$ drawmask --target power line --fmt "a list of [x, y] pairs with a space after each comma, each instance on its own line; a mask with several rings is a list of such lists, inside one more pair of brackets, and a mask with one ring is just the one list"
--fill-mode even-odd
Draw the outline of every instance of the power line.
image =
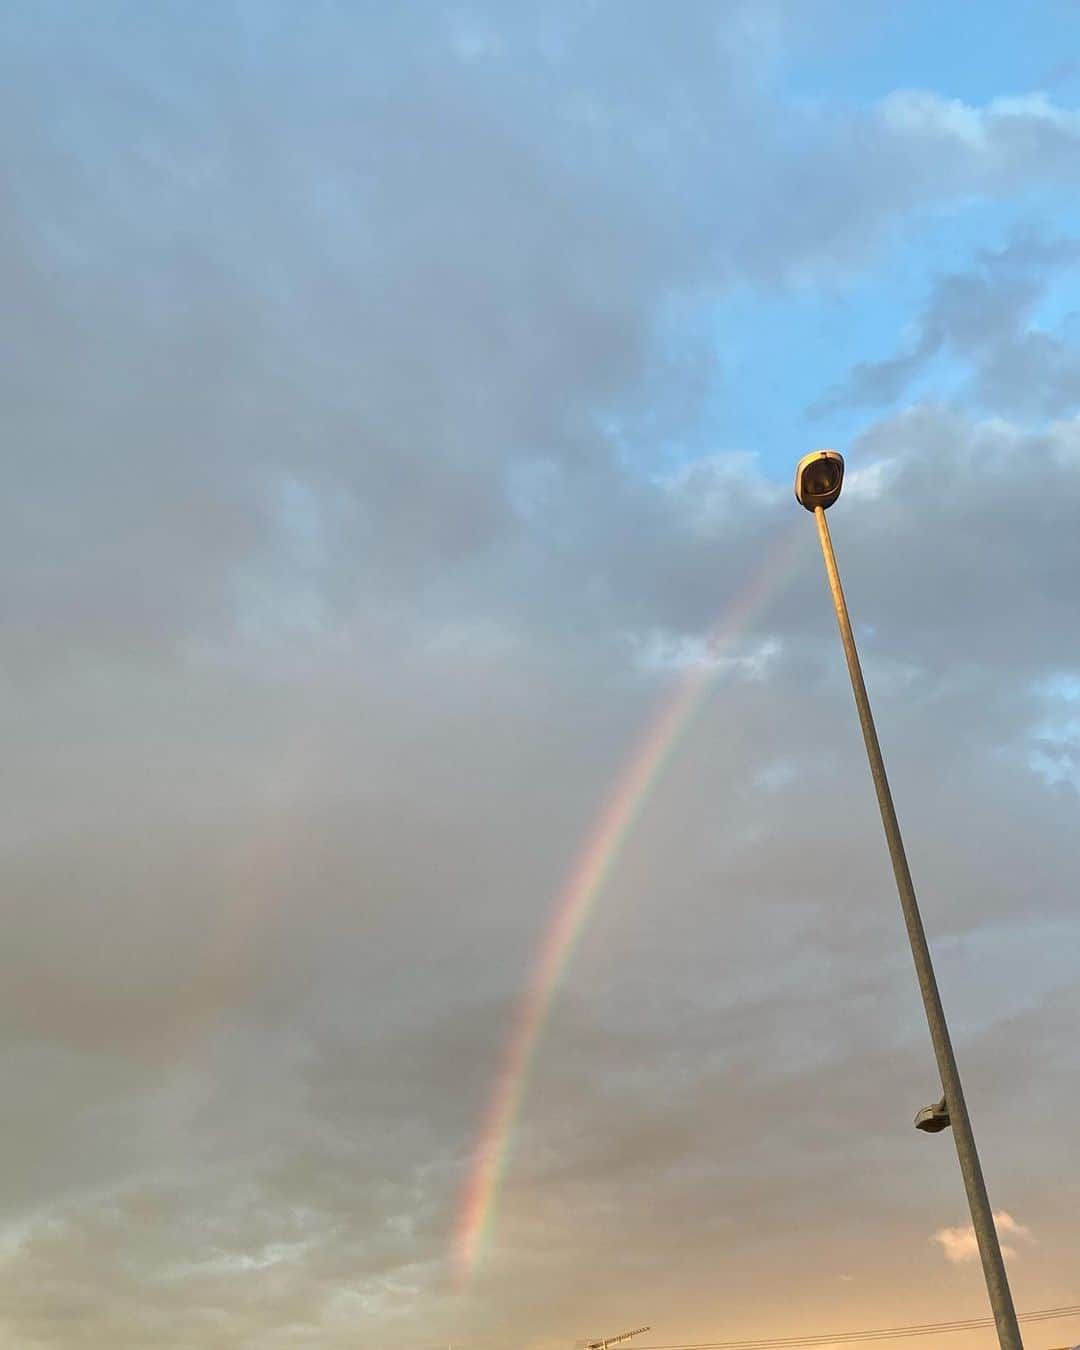
[[[640, 1350], [794, 1350], [798, 1347], [806, 1347], [908, 1338], [994, 1327], [994, 1318], [983, 1317], [959, 1320], [886, 1328], [775, 1338], [716, 1341], [643, 1346]], [[1018, 1320], [1025, 1323], [1035, 1323], [1080, 1315], [1080, 1304], [1020, 1313]]]

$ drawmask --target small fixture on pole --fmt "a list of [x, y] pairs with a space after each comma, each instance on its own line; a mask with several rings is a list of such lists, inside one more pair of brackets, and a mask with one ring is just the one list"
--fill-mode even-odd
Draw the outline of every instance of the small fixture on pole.
[[914, 1123], [916, 1128], [925, 1132], [936, 1133], [950, 1126], [951, 1122], [944, 1095], [939, 1102], [923, 1108], [917, 1113]]

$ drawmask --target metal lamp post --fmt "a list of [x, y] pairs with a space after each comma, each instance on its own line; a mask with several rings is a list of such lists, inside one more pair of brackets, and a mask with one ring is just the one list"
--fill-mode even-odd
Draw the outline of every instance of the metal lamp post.
[[815, 516], [828, 579], [895, 878], [944, 1094], [941, 1102], [918, 1113], [916, 1127], [933, 1132], [951, 1125], [1001, 1350], [1024, 1350], [962, 1087], [882, 757], [824, 511], [839, 497], [843, 476], [843, 458], [835, 451], [821, 450], [802, 458], [796, 470], [795, 496]]

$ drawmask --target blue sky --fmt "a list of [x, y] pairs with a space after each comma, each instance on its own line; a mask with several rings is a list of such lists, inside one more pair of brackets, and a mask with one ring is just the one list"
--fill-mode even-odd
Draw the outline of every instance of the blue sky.
[[[1034, 220], [1045, 222], [1048, 238], [1073, 235], [1080, 221], [1074, 193], [1035, 194], [1025, 202], [974, 204], [910, 224], [900, 237], [882, 241], [874, 267], [863, 275], [825, 287], [800, 287], [767, 294], [748, 289], [718, 307], [716, 348], [726, 391], [712, 431], [720, 442], [734, 449], [755, 448], [767, 473], [783, 478], [798, 447], [828, 443], [848, 446], [866, 420], [866, 408], [834, 410], [827, 419], [812, 414], [811, 407], [844, 378], [858, 361], [886, 358], [904, 344], [937, 276], [965, 269], [980, 251], [1000, 249]], [[1076, 274], [1062, 276], [1032, 315], [1033, 326], [1059, 335], [1080, 309], [1080, 284]], [[944, 355], [911, 392], [963, 399], [958, 364]]]
[[979, 4], [966, 0], [944, 7], [921, 0], [885, 12], [877, 11], [860, 23], [856, 15], [852, 40], [836, 42], [831, 32], [796, 69], [790, 69], [789, 87], [794, 94], [874, 100], [899, 87], [931, 88], [964, 101], [977, 103], [1039, 89], [1058, 95], [1080, 76], [1071, 57], [1080, 25], [1075, 4], [1060, 0], [1023, 6], [1002, 2]]
[[[1075, 234], [1080, 217], [1074, 184], [997, 202], [973, 201], [927, 211], [896, 226], [879, 244], [872, 268], [825, 285], [743, 290], [720, 306], [716, 318], [718, 357], [725, 372], [725, 396], [716, 431], [731, 448], [754, 448], [768, 474], [785, 477], [794, 449], [827, 438], [847, 444], [859, 427], [862, 412], [834, 418], [827, 427], [803, 414], [858, 361], [891, 353], [901, 341], [937, 274], [965, 268], [979, 250], [1001, 248], [1017, 230], [1034, 225], [1051, 236]], [[785, 64], [777, 93], [790, 102], [873, 104], [899, 89], [924, 89], [973, 105], [1038, 90], [1070, 103], [1080, 87], [1080, 64], [1069, 54], [1080, 48], [1080, 10], [1065, 2], [1024, 6], [1007, 3], [938, 5], [917, 3], [875, 12], [838, 39], [832, 27], [817, 43], [810, 39]], [[1080, 304], [1080, 287], [1075, 276], [1061, 278], [1034, 317], [1037, 325], [1056, 329]], [[937, 388], [948, 388], [952, 372], [946, 362]]]

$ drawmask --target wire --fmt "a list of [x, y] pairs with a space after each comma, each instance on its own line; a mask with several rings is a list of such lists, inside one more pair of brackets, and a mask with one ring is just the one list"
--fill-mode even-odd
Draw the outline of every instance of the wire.
[[[639, 1350], [793, 1350], [797, 1347], [852, 1344], [861, 1342], [908, 1338], [993, 1327], [995, 1322], [989, 1316], [925, 1324], [917, 1324], [888, 1328], [786, 1337], [727, 1341], [715, 1341], [643, 1346]], [[1080, 1315], [1080, 1303], [1019, 1314], [1017, 1320], [1026, 1324]]]

